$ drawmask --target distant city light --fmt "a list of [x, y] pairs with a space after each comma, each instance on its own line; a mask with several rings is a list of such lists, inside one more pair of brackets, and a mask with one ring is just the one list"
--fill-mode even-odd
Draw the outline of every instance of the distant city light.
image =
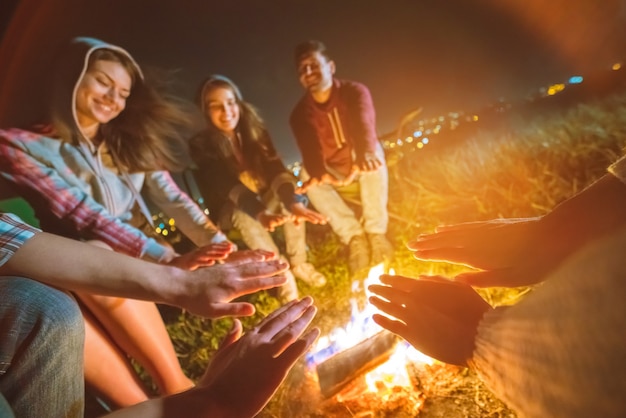
[[473, 115], [472, 120], [474, 121], [478, 121], [479, 118], [478, 115]]
[[428, 144], [429, 143], [429, 139], [426, 137], [424, 137], [421, 142], [424, 144]]
[[423, 148], [424, 144], [422, 142], [418, 142], [416, 146], [417, 146], [418, 150], [419, 149]]
[[621, 63], [615, 63], [614, 65], [613, 63], [612, 70], [617, 70], [621, 69]]
[[557, 93], [565, 89], [565, 85], [561, 83], [557, 84], [555, 84], [550, 86], [547, 91], [547, 94], [551, 96], [551, 95], [555, 95]]
[[578, 84], [583, 82], [583, 77], [581, 76], [573, 76], [568, 80], [569, 84]]
[[414, 137], [416, 138], [421, 137], [423, 133], [421, 132], [423, 131], [417, 130], [419, 131], [415, 131], [413, 134]]

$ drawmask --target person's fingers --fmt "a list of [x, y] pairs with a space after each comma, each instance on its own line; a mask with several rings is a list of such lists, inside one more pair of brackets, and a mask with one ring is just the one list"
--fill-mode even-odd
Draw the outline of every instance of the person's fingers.
[[391, 288], [382, 289], [377, 289], [376, 296], [370, 296], [369, 302], [375, 307], [386, 314], [405, 322], [407, 313], [405, 305], [402, 304], [401, 299], [405, 298], [409, 295]]
[[413, 257], [418, 260], [424, 261], [449, 262], [470, 266], [479, 267], [472, 264], [475, 263], [480, 264], [481, 260], [477, 260], [474, 253], [465, 248], [459, 248], [443, 247], [445, 248], [440, 248], [425, 250], [417, 250], [413, 251]]
[[[289, 324], [281, 328], [277, 328], [277, 333], [272, 337], [273, 347], [274, 348], [273, 357], [277, 357], [302, 335], [304, 331], [309, 325], [317, 312], [317, 309], [313, 304], [304, 310], [296, 320], [292, 320]], [[275, 329], [271, 329], [267, 331], [270, 333]]]
[[225, 263], [233, 265], [239, 265], [252, 262], [257, 262], [274, 260], [277, 256], [274, 252], [258, 249], [256, 250], [242, 250], [231, 253], [225, 261]]
[[296, 341], [275, 357], [275, 361], [281, 365], [280, 367], [286, 368], [290, 366], [307, 351], [308, 351], [320, 334], [319, 328], [314, 328], [310, 330], [302, 337]]
[[287, 277], [284, 275], [273, 275], [270, 277], [265, 277], [268, 275], [261, 274], [262, 277], [258, 277], [259, 272], [255, 272], [255, 277], [245, 277], [245, 275], [239, 280], [238, 280], [230, 285], [236, 296], [240, 296], [244, 294], [248, 294], [284, 285], [287, 281]]
[[537, 282], [541, 279], [537, 277], [522, 277], [515, 271], [511, 269], [497, 269], [484, 271], [461, 273], [454, 277], [455, 281], [476, 287], [517, 287], [532, 284]]
[[243, 302], [233, 302], [231, 303], [216, 303], [211, 305], [211, 319], [217, 319], [227, 317], [243, 317], [250, 316], [254, 314], [256, 310], [254, 305], [249, 303]]
[[391, 332], [405, 339], [405, 340], [409, 340], [407, 333], [407, 325], [402, 322], [380, 314], [373, 314], [372, 318], [377, 324]]
[[273, 337], [278, 332], [298, 317], [313, 304], [313, 299], [309, 296], [307, 296], [298, 301], [298, 300], [287, 303], [282, 307], [269, 314], [258, 326], [257, 329], [259, 333], [265, 333]]
[[220, 344], [219, 350], [222, 350], [238, 340], [241, 336], [243, 332], [243, 328], [241, 322], [237, 319], [235, 319], [231, 328]]
[[262, 261], [251, 263], [240, 264], [237, 267], [242, 278], [249, 279], [257, 277], [262, 277], [273, 276], [286, 272], [290, 264], [282, 260], [270, 260], [268, 261]]

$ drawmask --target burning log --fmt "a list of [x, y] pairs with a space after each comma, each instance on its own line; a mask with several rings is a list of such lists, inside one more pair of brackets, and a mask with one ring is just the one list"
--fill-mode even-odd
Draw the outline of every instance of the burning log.
[[339, 392], [343, 388], [352, 380], [360, 375], [369, 371], [388, 360], [395, 346], [398, 341], [398, 337], [387, 331], [382, 331], [377, 334], [359, 343], [355, 346], [334, 355], [317, 366], [317, 371], [320, 388], [323, 395], [328, 398]]

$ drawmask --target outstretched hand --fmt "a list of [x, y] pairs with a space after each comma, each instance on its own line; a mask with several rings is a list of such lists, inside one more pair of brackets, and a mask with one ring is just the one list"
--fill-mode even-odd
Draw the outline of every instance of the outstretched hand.
[[338, 178], [329, 173], [325, 173], [320, 177], [312, 177], [302, 183], [300, 187], [296, 188], [296, 193], [301, 194], [306, 193], [308, 189], [316, 185], [324, 184], [328, 184], [337, 187], [347, 186], [353, 182], [360, 172], [360, 167], [356, 164], [352, 166], [350, 171], [347, 176], [341, 179]]
[[366, 152], [363, 156], [358, 162], [358, 167], [361, 172], [370, 172], [375, 171], [382, 166], [382, 162], [376, 154], [372, 152]]
[[303, 222], [309, 222], [313, 224], [327, 224], [327, 218], [323, 215], [317, 212], [306, 207], [303, 203], [298, 202], [291, 205], [290, 210], [294, 217], [294, 223], [297, 225]]
[[235, 253], [223, 263], [193, 271], [190, 280], [185, 281], [185, 288], [176, 304], [197, 315], [213, 318], [218, 318], [226, 316], [248, 316], [254, 314], [255, 310], [254, 305], [246, 302], [230, 302], [238, 297], [285, 284], [287, 279], [284, 275], [290, 265], [283, 261], [274, 259], [275, 255], [271, 252], [260, 250], [250, 250], [239, 254]]
[[207, 391], [209, 396], [218, 404], [219, 416], [238, 417], [253, 417], [263, 408], [275, 392], [299, 357], [309, 349], [319, 334], [319, 330], [315, 328], [302, 335], [316, 314], [316, 309], [311, 298], [307, 297], [299, 301], [292, 301], [270, 314], [254, 328], [241, 336], [242, 332], [241, 324], [237, 320], [230, 333], [225, 339], [198, 385], [198, 390], [202, 392]]
[[482, 271], [463, 273], [455, 277], [455, 280], [479, 287], [499, 286], [512, 287], [535, 284], [543, 280], [548, 273], [560, 259], [553, 255], [549, 246], [543, 245], [551, 237], [545, 237], [539, 224], [540, 218], [516, 218], [514, 219], [498, 219], [489, 221], [464, 223], [455, 225], [438, 227], [435, 233], [422, 235], [408, 244], [409, 249], [413, 251], [415, 258], [422, 260], [445, 261], [470, 266]]
[[201, 267], [211, 266], [218, 260], [222, 260], [227, 258], [229, 254], [233, 252], [236, 248], [234, 244], [227, 241], [212, 244], [196, 249], [185, 254], [175, 257], [170, 261], [167, 264], [186, 270], [194, 270]]
[[382, 285], [370, 285], [368, 289], [374, 294], [369, 300], [373, 305], [392, 318], [378, 314], [373, 315], [374, 321], [388, 330], [402, 337], [424, 354], [447, 363], [466, 366], [474, 350], [474, 342], [478, 325], [484, 314], [493, 308], [468, 285], [451, 281], [437, 276], [423, 277], [416, 279], [401, 276], [381, 275]]
[[257, 215], [258, 221], [262, 224], [264, 228], [270, 232], [272, 232], [278, 227], [284, 224], [293, 220], [293, 216], [284, 214], [276, 214], [263, 211]]

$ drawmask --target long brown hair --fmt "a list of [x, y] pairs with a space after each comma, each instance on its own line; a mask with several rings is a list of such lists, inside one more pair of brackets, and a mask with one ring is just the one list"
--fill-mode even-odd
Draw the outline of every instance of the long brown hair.
[[[202, 83], [201, 87], [198, 92], [196, 99], [202, 111], [206, 114], [204, 102], [204, 98], [211, 91], [218, 88], [225, 88], [231, 90], [234, 94], [240, 110], [240, 117], [236, 130], [240, 136], [242, 141], [242, 150], [244, 159], [253, 173], [262, 173], [263, 169], [264, 161], [280, 159], [274, 148], [263, 120], [255, 106], [244, 100], [238, 87], [229, 78], [219, 75], [212, 75]], [[207, 122], [208, 130], [214, 134], [225, 135], [215, 126], [207, 116]]]
[[153, 71], [146, 74], [145, 81], [135, 65], [124, 55], [109, 49], [99, 49], [90, 54], [89, 65], [98, 60], [119, 62], [128, 72], [133, 82], [130, 94], [126, 102], [126, 106], [119, 116], [99, 128], [107, 145], [116, 156], [122, 167], [130, 172], [161, 170], [181, 170], [187, 165], [188, 155], [185, 138], [192, 122], [187, 105], [184, 101], [166, 92], [165, 88], [167, 83], [163, 75]]

